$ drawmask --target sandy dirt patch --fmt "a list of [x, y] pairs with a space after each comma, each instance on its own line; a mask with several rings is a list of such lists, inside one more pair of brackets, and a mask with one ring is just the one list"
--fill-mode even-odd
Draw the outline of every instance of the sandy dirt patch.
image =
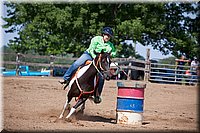
[[[83, 114], [76, 113], [76, 116], [72, 116], [72, 121], [67, 121], [58, 119], [65, 101], [66, 91], [61, 89], [61, 85], [57, 81], [62, 78], [50, 77], [2, 77], [3, 97], [2, 95], [3, 103], [3, 129], [10, 131], [117, 131], [169, 131], [180, 130], [189, 131], [198, 131], [198, 127], [199, 123], [198, 118], [198, 88], [194, 86], [176, 85], [149, 83], [148, 82], [145, 91], [143, 121], [143, 125], [132, 125], [116, 124], [116, 113], [117, 91], [117, 80], [106, 81], [102, 97], [103, 101], [99, 104], [95, 104], [90, 101], [86, 101], [86, 108]], [[132, 85], [138, 81], [128, 81], [122, 80], [120, 81]]]

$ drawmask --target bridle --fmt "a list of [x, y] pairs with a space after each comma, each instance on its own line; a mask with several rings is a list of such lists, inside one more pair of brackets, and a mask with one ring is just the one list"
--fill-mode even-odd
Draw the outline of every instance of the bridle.
[[[102, 54], [100, 54], [96, 63], [95, 65], [95, 60], [92, 61], [92, 63], [95, 68], [99, 74], [103, 77], [105, 77], [102, 75], [110, 70], [105, 70], [102, 66], [101, 57], [102, 59]], [[98, 65], [99, 63], [99, 67], [98, 69]], [[109, 64], [109, 61], [108, 62]]]

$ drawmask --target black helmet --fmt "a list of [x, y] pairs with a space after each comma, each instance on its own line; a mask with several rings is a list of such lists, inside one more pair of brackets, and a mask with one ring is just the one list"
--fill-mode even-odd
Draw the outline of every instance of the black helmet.
[[106, 28], [103, 28], [102, 32], [103, 34], [107, 34], [111, 36], [112, 37], [113, 36], [113, 32], [112, 28], [108, 27], [104, 27]]

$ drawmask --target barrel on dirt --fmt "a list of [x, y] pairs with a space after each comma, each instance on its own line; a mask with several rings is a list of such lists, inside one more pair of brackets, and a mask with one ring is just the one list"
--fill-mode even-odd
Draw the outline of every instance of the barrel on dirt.
[[123, 83], [117, 83], [118, 87], [117, 105], [117, 123], [124, 124], [132, 124], [134, 125], [138, 124], [142, 124], [143, 119], [143, 115], [144, 97], [144, 92], [145, 86], [143, 85], [135, 84], [134, 86], [128, 87], [124, 86]]

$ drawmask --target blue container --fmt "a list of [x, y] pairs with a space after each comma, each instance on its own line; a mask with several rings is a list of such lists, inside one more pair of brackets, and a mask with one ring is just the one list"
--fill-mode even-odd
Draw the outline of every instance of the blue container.
[[139, 112], [137, 113], [143, 112], [143, 103], [144, 99], [127, 98], [121, 97], [117, 97], [117, 111], [124, 111]]

